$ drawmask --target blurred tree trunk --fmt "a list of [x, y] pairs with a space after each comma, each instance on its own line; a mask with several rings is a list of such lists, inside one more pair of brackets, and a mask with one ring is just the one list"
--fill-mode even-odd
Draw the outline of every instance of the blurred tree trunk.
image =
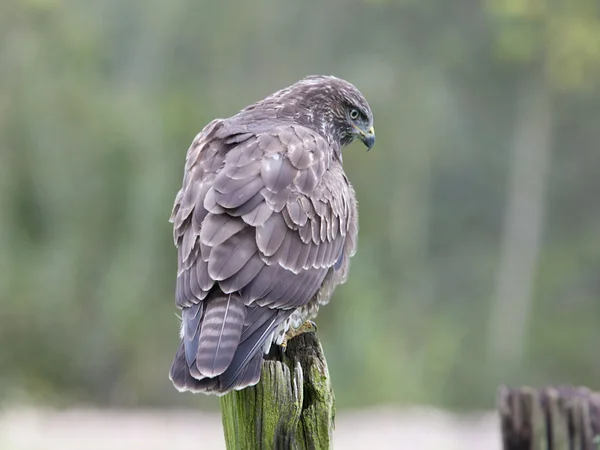
[[[415, 314], [426, 312], [433, 299], [431, 270], [428, 259], [428, 252], [430, 233], [431, 190], [432, 162], [435, 133], [430, 130], [438, 130], [435, 113], [440, 98], [446, 94], [439, 78], [433, 74], [422, 70], [413, 72], [408, 71], [404, 73], [403, 83], [411, 84], [412, 90], [403, 92], [404, 100], [412, 106], [410, 113], [402, 117], [407, 134], [403, 136], [410, 151], [404, 152], [392, 152], [390, 159], [391, 176], [392, 180], [389, 205], [389, 246], [392, 258], [390, 264], [401, 269], [392, 282], [394, 286], [393, 290], [401, 297], [413, 299], [412, 304], [417, 310], [411, 311], [413, 319]], [[401, 312], [406, 315], [406, 308]], [[401, 305], [404, 309], [409, 305]]]
[[552, 144], [551, 133], [552, 117], [550, 91], [539, 72], [533, 71], [524, 78], [521, 84], [516, 114], [514, 141], [511, 158], [507, 202], [499, 267], [497, 274], [495, 293], [492, 301], [489, 334], [489, 356], [494, 366], [502, 366], [509, 369], [516, 366], [522, 360], [531, 308], [533, 288], [544, 218], [547, 169]]

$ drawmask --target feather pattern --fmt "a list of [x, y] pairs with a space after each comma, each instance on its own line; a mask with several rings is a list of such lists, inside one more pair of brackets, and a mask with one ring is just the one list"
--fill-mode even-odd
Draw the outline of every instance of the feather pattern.
[[238, 295], [228, 294], [211, 300], [207, 304], [198, 340], [198, 346], [195, 367], [203, 377], [214, 377], [221, 374], [229, 367], [239, 343], [245, 317], [245, 307]]
[[[341, 163], [340, 143], [322, 131], [335, 129], [301, 122], [311, 116], [287, 116], [296, 109], [283, 101], [292, 91], [284, 90], [245, 110], [232, 118], [214, 120], [194, 139], [187, 153], [182, 189], [177, 194], [171, 216], [174, 240], [178, 250], [178, 273], [176, 289], [176, 305], [182, 309], [182, 341], [172, 365], [170, 379], [179, 390], [220, 394], [258, 383], [264, 351], [283, 327], [288, 327], [293, 313], [305, 318], [313, 317], [321, 304], [327, 303], [336, 285], [347, 280], [349, 258], [355, 253], [357, 229], [356, 202], [354, 192], [343, 171]], [[359, 102], [367, 102], [347, 83], [342, 85]], [[307, 82], [308, 96], [313, 84]]]
[[203, 303], [198, 303], [182, 310], [183, 338], [182, 337], [185, 347], [185, 355], [188, 366], [192, 365], [196, 355], [199, 341], [198, 337], [200, 320], [202, 316], [203, 307]]

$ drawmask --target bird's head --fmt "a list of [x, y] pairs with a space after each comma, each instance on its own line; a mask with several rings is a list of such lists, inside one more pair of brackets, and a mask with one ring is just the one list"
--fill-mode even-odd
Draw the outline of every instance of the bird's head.
[[345, 146], [357, 139], [361, 140], [365, 145], [368, 151], [375, 145], [375, 135], [373, 123], [373, 116], [370, 108], [364, 96], [351, 84], [342, 80], [336, 80], [337, 90], [339, 98], [334, 98], [332, 102], [333, 120], [333, 131], [338, 137], [341, 147]]
[[280, 92], [285, 99], [284, 104], [294, 104], [293, 109], [296, 113], [294, 118], [318, 132], [330, 142], [334, 148], [340, 149], [359, 138], [370, 151], [375, 142], [375, 136], [373, 124], [373, 116], [369, 104], [359, 90], [349, 82], [332, 76], [309, 76]]

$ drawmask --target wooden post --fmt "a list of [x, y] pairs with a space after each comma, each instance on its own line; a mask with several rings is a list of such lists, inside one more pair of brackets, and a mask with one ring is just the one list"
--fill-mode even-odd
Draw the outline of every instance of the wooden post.
[[500, 415], [503, 446], [504, 450], [600, 450], [600, 395], [584, 387], [558, 386], [539, 389], [525, 387], [517, 389], [501, 388], [499, 392], [498, 406]]
[[261, 381], [255, 386], [229, 393], [221, 398], [221, 406], [226, 445], [227, 450], [288, 449], [300, 450], [332, 448], [332, 434], [335, 413], [334, 398], [326, 362], [321, 345], [314, 333], [304, 333], [290, 340], [282, 362], [279, 357], [263, 361]]

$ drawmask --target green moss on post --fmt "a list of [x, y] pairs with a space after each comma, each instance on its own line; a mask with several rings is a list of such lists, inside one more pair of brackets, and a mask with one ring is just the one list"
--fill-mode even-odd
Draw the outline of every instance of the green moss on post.
[[289, 343], [283, 361], [267, 360], [263, 363], [261, 380], [256, 386], [229, 393], [221, 398], [221, 406], [226, 445], [228, 450], [283, 449], [306, 450], [332, 448], [332, 434], [335, 413], [334, 398], [326, 362], [321, 345], [314, 333], [306, 333], [292, 339]]

